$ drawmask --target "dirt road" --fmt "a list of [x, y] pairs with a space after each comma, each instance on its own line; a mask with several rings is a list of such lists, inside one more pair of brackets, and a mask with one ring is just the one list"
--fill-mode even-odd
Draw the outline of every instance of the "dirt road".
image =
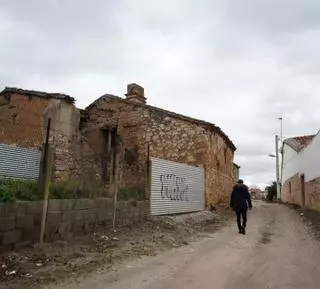
[[167, 252], [159, 256], [143, 258], [133, 262], [124, 264], [117, 270], [107, 273], [101, 273], [84, 280], [63, 286], [49, 287], [55, 289], [59, 288], [98, 289], [144, 289], [148, 288], [159, 289], [189, 289], [204, 288], [227, 289], [243, 288], [250, 289], [267, 288], [292, 289], [297, 288], [312, 289], [320, 288], [320, 250], [319, 243], [310, 237], [298, 213], [281, 205], [270, 205], [258, 203], [249, 215], [248, 233], [246, 236], [238, 235], [234, 222], [202, 240], [187, 246]]

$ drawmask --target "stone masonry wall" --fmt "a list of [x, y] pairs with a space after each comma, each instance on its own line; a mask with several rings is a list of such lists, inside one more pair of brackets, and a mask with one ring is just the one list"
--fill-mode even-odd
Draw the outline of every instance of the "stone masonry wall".
[[53, 180], [58, 181], [89, 182], [100, 180], [101, 170], [99, 163], [96, 157], [96, 153], [90, 148], [85, 137], [79, 132], [80, 116], [79, 110], [72, 104], [59, 100], [51, 100], [44, 113], [44, 118], [46, 122], [49, 117], [51, 118], [50, 143], [53, 149]]
[[234, 184], [233, 165], [233, 150], [215, 130], [210, 125], [201, 124], [169, 115], [165, 112], [159, 111], [152, 108], [148, 108], [143, 127], [144, 131], [139, 143], [141, 154], [146, 155], [146, 144], [149, 144], [150, 150], [150, 156], [193, 165], [199, 165], [205, 168], [205, 182], [206, 200], [207, 204], [225, 203], [230, 194]]
[[117, 126], [117, 132], [121, 148], [120, 163], [121, 170], [120, 175], [120, 187], [144, 187], [145, 181], [146, 156], [141, 154], [141, 149], [139, 146], [139, 141], [143, 135], [142, 125], [144, 121], [144, 111], [143, 106], [132, 102], [127, 102], [121, 101], [117, 98], [103, 98], [95, 104], [96, 105], [89, 109], [90, 120], [85, 124], [82, 133], [88, 140], [88, 144], [95, 152], [99, 163], [103, 163], [107, 146], [107, 142], [105, 136], [108, 129], [113, 131]]
[[150, 156], [178, 162], [203, 166], [206, 172], [206, 197], [207, 203], [215, 204], [226, 201], [234, 184], [233, 161], [234, 151], [221, 135], [212, 126], [191, 121], [186, 118], [182, 119], [173, 115], [169, 115], [164, 111], [151, 107], [135, 103], [115, 97], [108, 96], [101, 99], [88, 109], [90, 119], [83, 130], [93, 131], [95, 127], [98, 132], [89, 139], [90, 144], [100, 147], [97, 143], [102, 143], [101, 128], [117, 126], [122, 145], [122, 181], [120, 185], [130, 187], [134, 186], [139, 187], [145, 186], [146, 182], [147, 170], [148, 148]]
[[[113, 213], [113, 199], [99, 198], [101, 199], [80, 199], [50, 200], [48, 209], [46, 233], [45, 237], [46, 241], [63, 240], [68, 240], [74, 236], [90, 233], [99, 225], [107, 226], [111, 226]], [[18, 202], [14, 204], [0, 204], [0, 252], [21, 248], [32, 244], [39, 241], [42, 206], [42, 202]], [[127, 201], [119, 201], [117, 207], [117, 217], [116, 215], [117, 226], [123, 226], [142, 221], [149, 215], [149, 204], [146, 200], [134, 203]]]

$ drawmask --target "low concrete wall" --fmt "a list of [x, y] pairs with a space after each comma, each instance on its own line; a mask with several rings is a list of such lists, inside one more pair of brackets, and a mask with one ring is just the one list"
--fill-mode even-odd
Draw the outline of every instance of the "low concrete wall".
[[[111, 226], [113, 213], [113, 200], [108, 198], [101, 198], [97, 199], [77, 199], [49, 200], [45, 241], [62, 240], [67, 240], [77, 235], [81, 235], [92, 232], [97, 225]], [[0, 204], [0, 252], [21, 248], [32, 244], [39, 241], [42, 206], [42, 202], [19, 202], [12, 204]], [[150, 206], [148, 201], [139, 201], [135, 202], [127, 201], [120, 201], [117, 205], [117, 217], [116, 215], [117, 226], [123, 226], [142, 221], [150, 214]]]

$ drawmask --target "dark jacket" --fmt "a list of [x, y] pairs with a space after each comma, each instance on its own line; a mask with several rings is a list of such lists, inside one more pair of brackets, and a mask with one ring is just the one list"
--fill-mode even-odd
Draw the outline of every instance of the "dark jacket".
[[232, 208], [236, 211], [238, 210], [247, 209], [249, 205], [249, 208], [253, 208], [252, 207], [251, 197], [247, 186], [243, 184], [238, 184], [234, 186], [231, 196], [230, 205], [231, 209]]

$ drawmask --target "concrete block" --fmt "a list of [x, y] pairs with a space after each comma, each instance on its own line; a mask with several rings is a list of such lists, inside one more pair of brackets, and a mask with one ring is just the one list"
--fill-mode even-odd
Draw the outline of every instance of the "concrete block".
[[15, 216], [8, 216], [6, 217], [0, 217], [0, 232], [4, 232], [13, 230], [15, 227]]
[[43, 203], [42, 201], [37, 201], [33, 202], [28, 202], [26, 205], [25, 203], [26, 207], [26, 214], [40, 214], [42, 213]]
[[78, 214], [76, 210], [72, 210], [70, 211], [66, 211], [62, 212], [62, 222], [72, 222], [76, 220], [77, 218], [77, 214]]
[[59, 235], [62, 240], [69, 240], [73, 237], [72, 228], [72, 223], [70, 222], [62, 222], [60, 226], [58, 231]]
[[16, 204], [16, 209], [15, 214], [18, 215], [26, 215], [27, 211], [27, 207], [28, 207], [30, 202], [20, 201], [19, 200]]
[[76, 200], [75, 201], [75, 205], [74, 209], [79, 210], [91, 209], [95, 208], [95, 203], [94, 199], [78, 199]]
[[36, 227], [32, 228], [27, 228], [23, 230], [23, 240], [26, 241], [28, 240], [35, 241], [39, 240], [40, 236], [40, 227]]
[[13, 244], [9, 244], [3, 245], [0, 244], [0, 254], [11, 251], [12, 249], [13, 251]]
[[15, 215], [16, 211], [16, 203], [12, 204], [5, 204], [5, 216], [10, 216]]
[[2, 217], [6, 215], [6, 204], [2, 203], [0, 203], [0, 217]]
[[104, 222], [107, 218], [107, 214], [106, 210], [99, 208], [101, 209], [97, 209], [97, 218], [99, 223], [102, 222]]
[[3, 245], [15, 243], [22, 241], [22, 230], [13, 230], [8, 232], [2, 233], [2, 243]]
[[34, 227], [34, 216], [32, 215], [25, 215], [21, 216], [21, 215], [16, 217], [16, 227], [19, 228], [30, 228]]
[[62, 212], [48, 212], [47, 217], [46, 227], [52, 229], [58, 229], [60, 225], [62, 222]]
[[66, 200], [54, 199], [50, 199], [48, 205], [48, 212], [53, 212], [69, 210], [70, 204], [71, 202], [72, 204], [72, 200]]
[[109, 203], [113, 203], [113, 200], [109, 198], [99, 198], [95, 199], [95, 207], [98, 208], [105, 208], [107, 207]]
[[41, 225], [42, 215], [40, 212], [39, 214], [35, 214], [33, 215], [34, 219], [34, 226], [36, 227], [40, 227]]
[[82, 220], [78, 220], [72, 223], [72, 231], [74, 235], [80, 235], [84, 234], [84, 222], [86, 221]]
[[20, 242], [14, 244], [14, 249], [17, 250], [33, 245], [33, 241], [29, 240], [28, 241], [24, 241]]

